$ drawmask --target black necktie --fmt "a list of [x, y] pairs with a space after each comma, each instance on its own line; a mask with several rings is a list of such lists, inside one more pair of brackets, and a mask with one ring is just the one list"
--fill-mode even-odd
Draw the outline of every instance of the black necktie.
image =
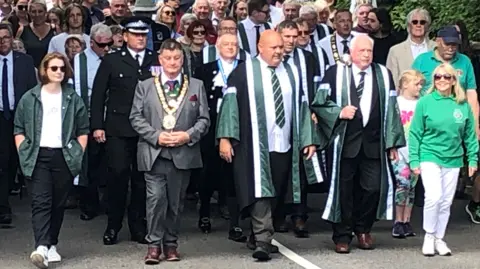
[[344, 40], [340, 42], [343, 44], [343, 54], [350, 54], [349, 48], [348, 45], [348, 40]]
[[255, 26], [256, 30], [256, 45], [258, 45], [260, 37], [260, 25], [257, 25]]
[[364, 87], [365, 85], [365, 78], [366, 72], [362, 71], [358, 74], [360, 74], [360, 80], [356, 90], [357, 91], [357, 95], [359, 99], [360, 100], [363, 94]]
[[315, 44], [315, 38], [313, 34], [311, 35], [310, 36], [311, 43], [312, 45]]
[[135, 57], [135, 59], [139, 66], [141, 66], [139, 59], [140, 59], [140, 55], [138, 54], [136, 54]]
[[7, 60], [5, 57], [3, 60], [2, 80], [2, 92], [3, 110], [3, 114], [5, 119], [9, 120], [11, 117], [10, 106], [8, 88], [8, 77]]
[[290, 60], [290, 55], [284, 55], [284, 60], [283, 61], [284, 63], [288, 63], [289, 58]]

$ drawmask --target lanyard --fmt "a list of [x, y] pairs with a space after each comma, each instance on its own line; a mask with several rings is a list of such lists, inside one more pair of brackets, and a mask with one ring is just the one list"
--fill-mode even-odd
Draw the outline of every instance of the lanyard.
[[[220, 73], [224, 82], [224, 86], [228, 85], [227, 84], [227, 80], [228, 76], [225, 75], [223, 67], [220, 58], [217, 62], [217, 63], [219, 70]], [[238, 61], [236, 58], [233, 63], [233, 69], [231, 70], [235, 69], [238, 63]]]

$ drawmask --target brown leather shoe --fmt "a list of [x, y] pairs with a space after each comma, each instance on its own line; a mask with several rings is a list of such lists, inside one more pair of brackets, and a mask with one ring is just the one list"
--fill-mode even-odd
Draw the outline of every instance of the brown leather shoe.
[[160, 263], [160, 261], [161, 249], [158, 247], [148, 247], [147, 255], [145, 257], [145, 264], [150, 265], [155, 265]]
[[337, 245], [336, 243], [336, 247], [335, 249], [336, 253], [342, 254], [346, 254], [350, 253], [350, 249], [349, 244], [343, 243], [338, 243]]
[[176, 248], [172, 247], [166, 247], [165, 253], [165, 257], [166, 261], [171, 261], [169, 262], [176, 261], [180, 261], [180, 258]]
[[294, 220], [294, 232], [296, 237], [299, 238], [305, 238], [309, 237], [308, 230], [307, 230], [305, 222], [300, 218], [298, 218]]
[[369, 233], [365, 233], [367, 234], [357, 234], [358, 246], [360, 249], [369, 250], [373, 249], [374, 248], [373, 243], [373, 239]]

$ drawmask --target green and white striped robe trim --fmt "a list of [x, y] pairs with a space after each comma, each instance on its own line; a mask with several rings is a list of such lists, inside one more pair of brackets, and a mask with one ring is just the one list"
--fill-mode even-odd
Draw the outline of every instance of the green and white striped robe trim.
[[[304, 160], [304, 163], [307, 181], [310, 184], [320, 183], [324, 181], [323, 175], [322, 175], [320, 163], [318, 154], [316, 152], [310, 160]], [[308, 98], [308, 85], [311, 83], [315, 83], [315, 80], [318, 80], [319, 83], [321, 79], [317, 76], [313, 77], [314, 81], [312, 82], [307, 81], [306, 67], [305, 56], [302, 49], [295, 49], [295, 52], [298, 56], [300, 66], [299, 67], [302, 89], [303, 92], [302, 101], [306, 102], [307, 105], [309, 105]]]
[[[325, 209], [322, 216], [323, 219], [336, 223], [341, 222], [341, 213], [339, 196], [340, 194], [339, 185], [339, 170], [341, 154], [343, 146], [343, 142], [346, 129], [346, 122], [341, 122], [339, 128], [339, 132], [336, 133], [333, 144], [333, 157], [332, 176], [331, 183]], [[385, 125], [392, 121], [391, 117], [392, 113], [391, 110], [395, 109], [396, 102], [391, 103], [391, 98], [396, 98], [396, 91], [391, 91], [395, 86], [390, 84], [390, 82], [387, 68], [381, 65], [375, 64], [375, 77], [378, 83], [380, 103], [384, 107], [380, 107], [384, 117], [381, 127], [384, 133], [381, 142], [381, 149], [385, 148], [385, 140], [389, 134], [386, 132], [390, 130]], [[381, 180], [380, 200], [377, 211], [377, 219], [393, 220], [393, 204], [394, 194], [392, 173], [388, 160], [387, 151], [381, 159], [382, 180], [386, 176], [388, 181], [386, 185]], [[348, 105], [349, 91], [349, 86], [345, 85], [347, 75], [345, 71], [345, 65], [340, 63], [335, 67], [337, 68], [336, 79], [336, 99], [337, 105], [341, 99], [341, 107]], [[328, 91], [329, 96], [331, 91], [329, 84], [321, 84], [318, 91]]]
[[[209, 45], [211, 46], [204, 47], [202, 51], [203, 55], [203, 62], [204, 64], [216, 61], [220, 58], [220, 56], [217, 49], [215, 45]], [[250, 57], [250, 54], [244, 50], [239, 48], [236, 59], [245, 61], [246, 59]]]

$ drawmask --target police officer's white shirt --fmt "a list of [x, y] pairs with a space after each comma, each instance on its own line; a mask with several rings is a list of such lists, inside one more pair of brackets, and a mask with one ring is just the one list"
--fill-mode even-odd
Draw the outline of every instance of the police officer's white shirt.
[[40, 147], [57, 148], [62, 148], [62, 92], [52, 94], [44, 90], [41, 90], [41, 99], [43, 114], [42, 119], [42, 123], [40, 143]]
[[139, 60], [139, 65], [141, 66], [143, 62], [145, 55], [145, 50], [141, 51], [142, 52], [137, 52], [127, 47], [127, 49], [130, 53], [134, 60], [135, 58], [136, 60], [136, 55], [139, 55], [138, 62]]

